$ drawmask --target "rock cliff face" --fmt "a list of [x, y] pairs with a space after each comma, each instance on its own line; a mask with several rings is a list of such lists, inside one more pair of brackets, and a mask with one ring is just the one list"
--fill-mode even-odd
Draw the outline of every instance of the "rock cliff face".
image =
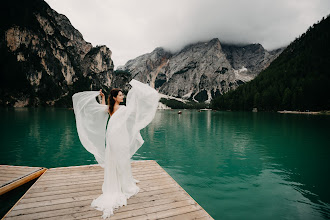
[[72, 106], [71, 97], [75, 92], [86, 90], [97, 89], [102, 88], [107, 91], [111, 87], [114, 76], [113, 71], [113, 63], [111, 59], [111, 51], [105, 46], [100, 46], [94, 47], [89, 43], [84, 40], [80, 32], [74, 28], [66, 17], [53, 10], [42, 0], [26, 1], [12, 0], [14, 1], [6, 1], [1, 8], [1, 16], [5, 19], [1, 19], [0, 42], [0, 105], [11, 106], [36, 106], [41, 105]]
[[163, 48], [157, 48], [149, 54], [145, 54], [127, 62], [121, 69], [130, 72], [133, 78], [149, 84], [157, 89], [162, 93], [168, 95], [192, 100], [200, 102], [209, 102], [216, 96], [227, 92], [253, 79], [259, 72], [265, 68], [281, 53], [282, 49], [270, 52], [266, 50], [259, 44], [255, 44], [243, 46], [221, 44], [219, 39], [212, 39], [211, 41], [192, 44], [185, 47], [180, 51], [173, 54], [164, 50]]

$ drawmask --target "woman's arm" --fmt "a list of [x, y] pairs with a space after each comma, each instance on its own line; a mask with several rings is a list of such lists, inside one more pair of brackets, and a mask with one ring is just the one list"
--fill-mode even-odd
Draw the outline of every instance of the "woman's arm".
[[102, 92], [102, 89], [100, 89], [100, 94], [102, 98], [102, 103], [100, 104], [106, 105], [105, 100], [105, 96]]

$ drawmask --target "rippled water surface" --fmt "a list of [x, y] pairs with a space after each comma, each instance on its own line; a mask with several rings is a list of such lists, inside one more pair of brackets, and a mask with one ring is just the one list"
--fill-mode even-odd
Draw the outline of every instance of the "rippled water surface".
[[[330, 214], [330, 128], [330, 116], [286, 115], [276, 113], [224, 112], [198, 111], [184, 110], [180, 116], [176, 111], [157, 111], [156, 117], [150, 125], [141, 131], [145, 143], [132, 158], [136, 160], [156, 160], [214, 219], [330, 219]], [[81, 145], [76, 132], [74, 115], [72, 110], [62, 109], [28, 109], [0, 109], [1, 138], [0, 143], [0, 163], [5, 164], [31, 166], [54, 167], [91, 164], [95, 163], [94, 159]]]

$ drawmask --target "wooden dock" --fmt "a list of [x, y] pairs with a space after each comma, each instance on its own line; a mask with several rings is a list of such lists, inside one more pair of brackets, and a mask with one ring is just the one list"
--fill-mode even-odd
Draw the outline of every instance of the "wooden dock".
[[[101, 189], [103, 181], [103, 169], [97, 165], [84, 166], [57, 168], [53, 168], [46, 171], [6, 215], [5, 219], [67, 219], [101, 219], [102, 213], [90, 207], [91, 201], [102, 193]], [[150, 160], [148, 161], [136, 161], [132, 162], [132, 170], [134, 178], [141, 181], [137, 183], [140, 188], [140, 192], [136, 195], [130, 198], [127, 205], [120, 208], [115, 213], [110, 219], [209, 219], [213, 218], [186, 192], [171, 177], [157, 162]]]
[[17, 187], [38, 177], [43, 174], [46, 170], [45, 168], [38, 167], [16, 166], [4, 165], [0, 165], [0, 195], [1, 195]]

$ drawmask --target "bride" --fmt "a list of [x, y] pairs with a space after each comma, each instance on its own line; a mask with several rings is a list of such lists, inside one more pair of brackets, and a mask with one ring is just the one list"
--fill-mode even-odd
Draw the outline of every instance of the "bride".
[[[136, 184], [137, 180], [133, 179], [130, 159], [141, 146], [144, 142], [140, 134], [140, 130], [147, 126], [153, 119], [158, 105], [159, 97], [157, 91], [145, 84], [133, 79], [130, 81], [131, 89], [127, 95], [126, 106], [119, 105], [123, 100], [123, 94], [121, 90], [117, 89], [112, 90], [108, 99], [108, 105], [105, 104], [105, 98], [102, 90], [98, 91], [86, 91], [77, 93], [73, 95], [73, 106], [76, 119], [77, 130], [79, 138], [82, 144], [89, 152], [93, 154], [96, 160], [104, 169], [104, 181], [102, 187], [102, 194], [97, 198], [93, 200], [91, 206], [103, 212], [103, 219], [111, 216], [116, 209], [127, 204], [127, 199], [139, 192], [139, 188]], [[102, 100], [101, 104], [95, 100], [98, 95], [102, 95]]]

